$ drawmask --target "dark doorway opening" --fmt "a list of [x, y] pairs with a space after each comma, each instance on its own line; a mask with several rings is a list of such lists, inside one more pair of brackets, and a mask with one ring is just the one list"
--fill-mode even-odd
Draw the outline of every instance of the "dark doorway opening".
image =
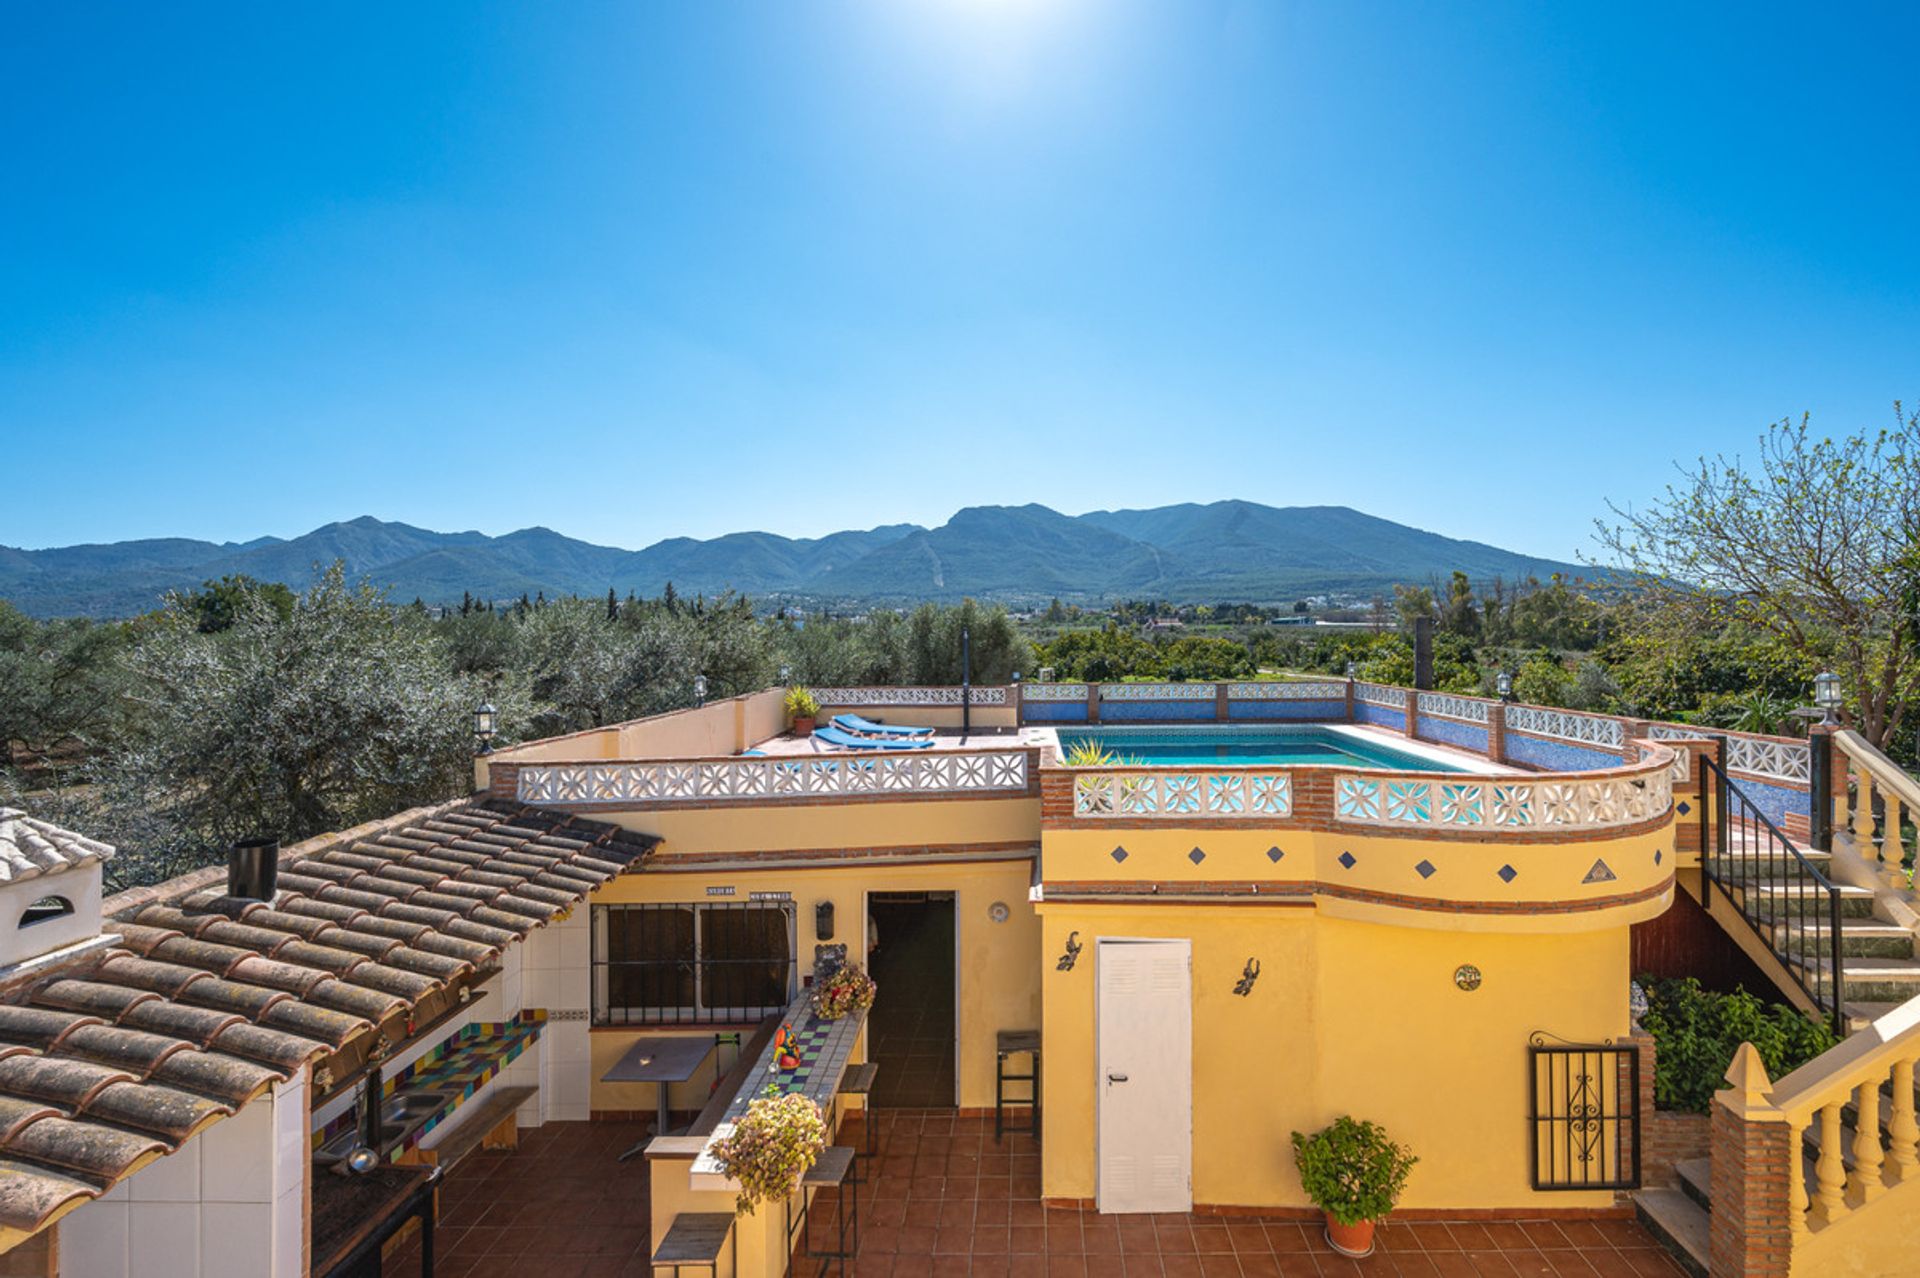
[[883, 1107], [951, 1107], [956, 1103], [955, 1046], [955, 922], [953, 893], [869, 893], [868, 898], [869, 942], [870, 970], [879, 988], [869, 1023], [869, 1052], [880, 1068], [874, 1084], [873, 1103]]

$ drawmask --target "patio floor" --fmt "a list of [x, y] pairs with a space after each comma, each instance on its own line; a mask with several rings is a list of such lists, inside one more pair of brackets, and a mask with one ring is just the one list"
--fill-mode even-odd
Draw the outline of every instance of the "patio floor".
[[[959, 1118], [950, 1110], [882, 1110], [878, 1180], [861, 1188], [862, 1246], [850, 1273], [863, 1278], [1262, 1278], [1275, 1275], [1671, 1275], [1684, 1271], [1633, 1221], [1390, 1222], [1381, 1228], [1376, 1256], [1360, 1263], [1333, 1254], [1317, 1228], [1291, 1222], [1187, 1214], [1107, 1218], [1088, 1211], [1046, 1209], [1038, 1199], [1039, 1156], [1031, 1138], [1010, 1135], [996, 1147], [990, 1119]], [[480, 1278], [538, 1273], [544, 1278], [605, 1278], [648, 1275], [648, 1185], [644, 1159], [616, 1165], [614, 1158], [644, 1132], [644, 1122], [558, 1123], [522, 1133], [518, 1152], [477, 1152], [447, 1177], [436, 1241], [438, 1278]], [[822, 1196], [812, 1217], [817, 1242], [830, 1242], [832, 1202]], [[386, 1273], [407, 1278], [418, 1272], [417, 1250], [410, 1247], [390, 1260]], [[858, 1118], [851, 1119], [838, 1140], [859, 1144]], [[819, 1262], [797, 1260], [790, 1273], [810, 1278]]]

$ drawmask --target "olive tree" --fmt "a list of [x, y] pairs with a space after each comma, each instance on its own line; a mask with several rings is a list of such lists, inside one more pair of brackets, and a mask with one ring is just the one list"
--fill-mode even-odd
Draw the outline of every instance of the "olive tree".
[[1612, 508], [1616, 520], [1599, 523], [1599, 542], [1619, 566], [1631, 573], [1641, 598], [1631, 616], [1675, 641], [1734, 622], [1777, 637], [1788, 649], [1840, 674], [1858, 731], [1883, 746], [1900, 725], [1914, 696], [1920, 621], [1920, 414], [1906, 414], [1897, 403], [1892, 428], [1834, 439], [1813, 433], [1808, 418], [1774, 424], [1760, 439], [1756, 458], [1702, 457], [1644, 510]]

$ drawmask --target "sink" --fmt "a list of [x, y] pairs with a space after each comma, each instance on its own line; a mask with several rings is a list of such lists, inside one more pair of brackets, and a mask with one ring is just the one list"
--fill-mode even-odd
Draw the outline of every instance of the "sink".
[[[401, 1092], [387, 1098], [382, 1105], [380, 1134], [377, 1150], [383, 1155], [410, 1137], [431, 1119], [444, 1110], [454, 1097], [453, 1093], [445, 1091], [422, 1090]], [[356, 1126], [339, 1133], [316, 1150], [315, 1161], [325, 1164], [340, 1162], [360, 1143], [360, 1129]]]
[[[315, 1151], [315, 1160], [324, 1163], [338, 1162], [361, 1143], [361, 1134], [357, 1126], [342, 1131], [322, 1145]], [[380, 1130], [380, 1142], [383, 1149], [389, 1147], [403, 1135], [407, 1128], [399, 1124], [390, 1122], [383, 1124]]]
[[440, 1091], [411, 1091], [396, 1094], [385, 1101], [382, 1110], [382, 1117], [384, 1122], [404, 1125], [429, 1119], [444, 1109], [452, 1098], [452, 1093]]

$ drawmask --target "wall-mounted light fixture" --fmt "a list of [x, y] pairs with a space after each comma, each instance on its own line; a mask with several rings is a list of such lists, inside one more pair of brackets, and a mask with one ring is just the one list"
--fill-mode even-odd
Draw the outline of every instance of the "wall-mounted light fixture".
[[497, 709], [489, 702], [484, 702], [473, 710], [473, 731], [478, 743], [478, 753], [484, 755], [492, 753], [492, 741], [496, 734]]
[[822, 900], [815, 905], [815, 928], [817, 938], [822, 941], [829, 941], [834, 937], [835, 909], [833, 900]]
[[705, 674], [695, 675], [693, 683], [693, 692], [697, 707], [703, 706], [708, 692], [708, 682]]

